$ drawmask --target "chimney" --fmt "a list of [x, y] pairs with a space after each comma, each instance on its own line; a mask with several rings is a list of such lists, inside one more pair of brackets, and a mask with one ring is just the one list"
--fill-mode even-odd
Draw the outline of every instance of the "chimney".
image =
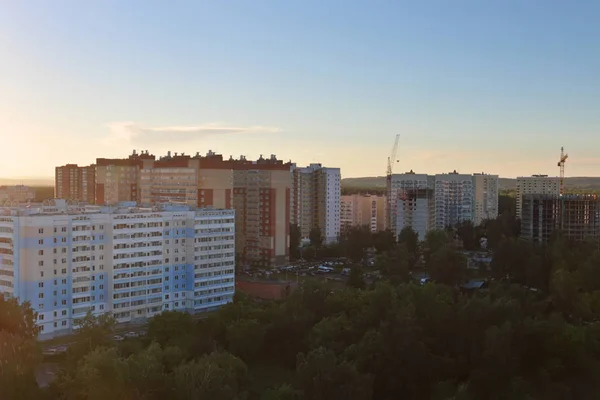
[[171, 151], [168, 151], [167, 153], [167, 157], [169, 157], [170, 159], [171, 155]]

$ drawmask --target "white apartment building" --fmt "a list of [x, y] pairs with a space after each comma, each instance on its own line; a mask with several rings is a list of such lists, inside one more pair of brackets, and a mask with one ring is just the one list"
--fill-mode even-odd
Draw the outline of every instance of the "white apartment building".
[[120, 323], [147, 319], [167, 309], [195, 313], [210, 310], [232, 301], [235, 288], [234, 274], [235, 256], [234, 210], [195, 209], [184, 205], [163, 205], [159, 207], [141, 208], [130, 202], [113, 207], [69, 205], [63, 200], [54, 200], [27, 208], [0, 208], [0, 294], [28, 302], [39, 313], [38, 324], [41, 328], [41, 339], [71, 332], [77, 321], [89, 311], [96, 315], [111, 313]]
[[291, 169], [293, 186], [290, 204], [291, 222], [299, 226], [302, 238], [307, 239], [312, 228], [319, 227], [325, 243], [337, 242], [340, 234], [340, 207], [341, 185], [341, 173], [339, 168], [326, 168], [319, 164], [312, 164], [304, 168], [298, 168], [293, 164]]
[[516, 210], [517, 218], [521, 218], [522, 214], [523, 196], [527, 194], [544, 195], [549, 195], [560, 196], [560, 179], [557, 177], [548, 177], [548, 175], [533, 175], [529, 177], [517, 177]]
[[473, 173], [474, 195], [474, 225], [478, 225], [487, 219], [494, 219], [498, 217], [499, 179], [498, 175], [492, 175], [481, 173]]
[[436, 229], [443, 229], [449, 226], [454, 226], [462, 221], [474, 221], [474, 190], [473, 177], [469, 174], [460, 174], [455, 171], [450, 174], [435, 174], [435, 225]]
[[433, 192], [434, 184], [434, 177], [423, 174], [417, 174], [411, 171], [404, 174], [394, 174], [388, 177], [387, 186], [387, 210], [388, 226], [397, 237], [404, 227], [410, 227], [418, 233], [420, 240], [424, 240], [426, 234], [429, 230], [434, 228], [435, 221]]

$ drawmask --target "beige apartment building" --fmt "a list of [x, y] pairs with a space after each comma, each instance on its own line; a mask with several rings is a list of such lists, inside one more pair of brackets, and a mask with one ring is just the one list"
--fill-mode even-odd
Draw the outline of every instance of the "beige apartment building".
[[165, 203], [185, 204], [199, 208], [236, 209], [236, 246], [238, 262], [243, 265], [257, 265], [268, 266], [286, 264], [289, 258], [290, 193], [291, 187], [290, 163], [283, 163], [273, 155], [268, 159], [261, 157], [254, 162], [245, 158], [224, 160], [222, 155], [209, 151], [204, 157], [198, 153], [194, 156], [169, 152], [159, 159], [145, 151], [138, 154], [134, 151], [127, 159], [96, 159], [96, 204], [110, 205], [131, 201], [149, 205]]
[[290, 210], [292, 223], [298, 225], [303, 239], [308, 239], [311, 229], [315, 227], [319, 228], [326, 244], [338, 241], [340, 233], [340, 219], [341, 173], [339, 168], [327, 168], [319, 164], [311, 164], [307, 167], [297, 167], [292, 163], [291, 173], [293, 184]]
[[95, 165], [83, 166], [79, 166], [76, 164], [68, 164], [55, 168], [55, 197], [61, 199], [73, 200], [95, 204], [95, 193], [96, 181], [95, 183], [96, 170]]
[[367, 194], [354, 194], [341, 196], [340, 209], [340, 218], [341, 232], [353, 226], [368, 226], [371, 232], [378, 232], [386, 229], [386, 210], [387, 200], [386, 196], [379, 196]]

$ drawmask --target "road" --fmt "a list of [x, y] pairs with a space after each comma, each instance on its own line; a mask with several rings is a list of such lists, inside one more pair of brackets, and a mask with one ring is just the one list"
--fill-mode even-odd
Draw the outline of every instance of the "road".
[[[136, 324], [118, 324], [115, 329], [114, 333], [110, 334], [109, 337], [116, 335], [122, 335], [129, 332], [133, 332], [137, 333], [146, 329], [147, 327], [147, 322]], [[69, 342], [54, 344], [46, 344], [45, 346], [43, 341], [42, 343], [42, 350], [44, 351], [61, 348], [62, 347], [68, 347], [74, 344], [78, 343], [78, 341], [74, 340]], [[203, 313], [192, 316], [194, 320], [201, 320], [207, 318], [211, 313]]]

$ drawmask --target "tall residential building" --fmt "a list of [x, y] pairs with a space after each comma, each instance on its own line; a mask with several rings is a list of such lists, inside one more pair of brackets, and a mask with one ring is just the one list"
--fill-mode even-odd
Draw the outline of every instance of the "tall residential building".
[[420, 240], [424, 239], [427, 232], [435, 227], [435, 218], [434, 177], [423, 174], [417, 174], [412, 171], [403, 174], [394, 174], [388, 177], [387, 182], [387, 212], [388, 226], [397, 237], [404, 227], [411, 227], [414, 231], [418, 233]]
[[435, 175], [435, 223], [436, 229], [444, 229], [449, 226], [454, 226], [462, 221], [474, 221], [474, 192], [473, 177], [468, 174], [460, 174], [455, 171], [451, 173]]
[[533, 243], [545, 243], [549, 241], [553, 233], [558, 230], [566, 237], [575, 241], [591, 240], [600, 246], [600, 198], [595, 195], [565, 195], [561, 196], [544, 194], [526, 194], [522, 196], [521, 221], [521, 238]]
[[311, 229], [318, 227], [326, 244], [338, 241], [340, 233], [340, 207], [341, 185], [341, 173], [339, 168], [327, 168], [319, 164], [311, 164], [307, 167], [298, 168], [294, 163], [291, 169], [293, 183], [292, 198], [290, 204], [291, 222], [299, 226], [302, 239], [308, 239]]
[[368, 226], [371, 232], [378, 232], [386, 229], [386, 206], [387, 200], [386, 196], [379, 196], [367, 194], [354, 194], [341, 196], [340, 211], [340, 224], [342, 232], [352, 226]]
[[91, 204], [95, 204], [95, 165], [85, 166], [79, 166], [76, 164], [66, 164], [66, 165], [55, 168], [55, 197], [57, 198], [87, 202]]
[[[254, 162], [244, 158], [224, 160], [222, 155], [209, 151], [204, 157], [198, 153], [194, 156], [169, 152], [158, 160], [147, 152], [134, 153], [124, 160], [108, 160], [98, 159], [98, 165], [106, 165], [105, 177], [98, 180], [103, 183], [111, 182], [112, 190], [109, 195], [107, 186], [102, 190], [106, 204], [113, 204], [117, 201], [139, 200], [141, 204], [175, 203], [201, 207], [234, 208], [237, 212], [236, 235], [239, 263], [243, 265], [257, 264], [263, 266], [282, 265], [289, 261], [289, 208], [291, 184], [290, 164], [285, 164], [273, 155], [268, 159], [261, 157]], [[121, 167], [120, 172], [113, 169]]]
[[137, 207], [134, 203], [113, 207], [67, 205], [66, 200], [53, 200], [28, 208], [2, 208], [0, 219], [0, 293], [23, 302], [28, 301], [37, 312], [42, 335], [46, 337], [71, 332], [77, 322], [89, 311], [96, 315], [111, 313], [119, 323], [143, 320], [168, 309], [194, 313], [210, 310], [232, 301], [234, 290], [235, 247], [234, 210], [197, 209], [186, 206]]
[[492, 175], [481, 173], [473, 173], [474, 193], [474, 225], [480, 225], [483, 220], [497, 218], [498, 214], [499, 184], [498, 183], [499, 179], [498, 175]]
[[517, 218], [522, 218], [523, 195], [524, 196], [528, 194], [558, 196], [560, 195], [560, 181], [558, 177], [548, 177], [548, 175], [534, 175], [530, 177], [517, 177], [516, 210]]
[[289, 259], [290, 198], [291, 188], [290, 164], [277, 160], [274, 154], [268, 159], [260, 158], [254, 162], [248, 161], [243, 157], [236, 161], [231, 162], [233, 169], [233, 207], [236, 211], [237, 244], [239, 259], [243, 264], [257, 264], [265, 266], [280, 265], [287, 263]]
[[21, 185], [17, 185], [13, 186], [0, 186], [0, 204], [3, 204], [7, 202], [22, 203], [32, 201], [35, 199], [36, 194], [35, 190], [27, 186]]
[[147, 151], [138, 155], [135, 150], [127, 159], [110, 159], [98, 158], [96, 161], [96, 173], [95, 177], [96, 185], [96, 200], [95, 204], [102, 205], [114, 205], [120, 202], [133, 201], [140, 201], [141, 195], [140, 185], [141, 171], [153, 165], [155, 160], [154, 155], [150, 155]]

